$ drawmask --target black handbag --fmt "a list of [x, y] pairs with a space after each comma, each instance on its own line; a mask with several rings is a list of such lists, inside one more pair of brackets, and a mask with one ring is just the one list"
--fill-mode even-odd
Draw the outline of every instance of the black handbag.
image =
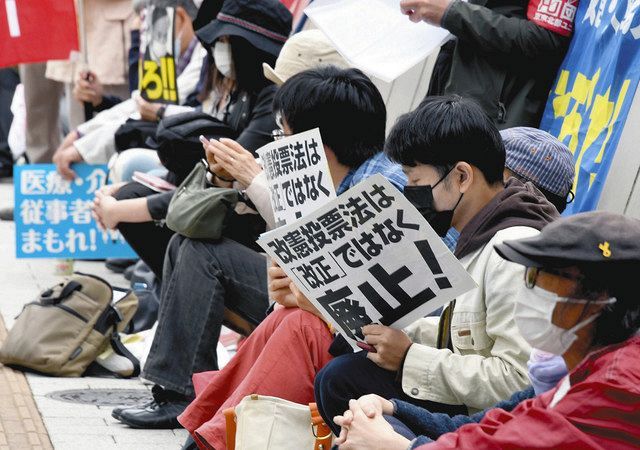
[[179, 182], [183, 181], [205, 155], [202, 144], [199, 139], [201, 135], [207, 138], [220, 138], [224, 137], [233, 139], [237, 138], [237, 133], [225, 123], [205, 113], [197, 111], [194, 111], [167, 117], [160, 121], [154, 137], [147, 138], [146, 147], [156, 149], [161, 162], [167, 169], [175, 173]]
[[150, 137], [155, 136], [158, 127], [158, 123], [141, 120], [128, 119], [125, 123], [121, 125], [115, 133], [114, 137], [116, 149], [118, 153], [134, 148], [149, 148], [146, 143], [146, 140]]

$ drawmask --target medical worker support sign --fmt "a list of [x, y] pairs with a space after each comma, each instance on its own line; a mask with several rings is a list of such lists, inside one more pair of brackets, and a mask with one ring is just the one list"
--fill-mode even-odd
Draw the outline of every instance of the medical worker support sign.
[[56, 171], [55, 164], [37, 164], [33, 165], [15, 166], [14, 171], [16, 243], [16, 257], [21, 258], [53, 258], [98, 259], [110, 257], [132, 258], [136, 255], [117, 231], [100, 231], [92, 217], [92, 204], [96, 191], [106, 183], [107, 175], [107, 165], [76, 164], [72, 167], [78, 176], [72, 181], [64, 180]]
[[581, 0], [575, 18], [575, 30], [569, 50], [559, 71], [557, 80], [552, 88], [541, 126], [569, 146], [574, 154], [576, 172], [573, 189], [576, 195], [575, 201], [567, 207], [566, 213], [571, 214], [596, 208], [640, 78], [640, 0]]

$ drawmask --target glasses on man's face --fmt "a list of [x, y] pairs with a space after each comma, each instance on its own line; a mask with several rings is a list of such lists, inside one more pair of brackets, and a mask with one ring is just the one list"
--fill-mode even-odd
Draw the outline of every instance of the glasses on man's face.
[[275, 117], [275, 121], [278, 128], [273, 130], [271, 133], [273, 140], [276, 141], [282, 139], [287, 136], [289, 135], [285, 133], [284, 128], [283, 120], [281, 112], [276, 112]]
[[274, 129], [271, 133], [272, 137], [274, 141], [278, 141], [278, 140], [282, 139], [287, 136], [284, 131], [285, 130], [279, 129]]
[[582, 281], [584, 277], [580, 275], [573, 275], [562, 271], [551, 269], [543, 269], [536, 267], [527, 267], [525, 271], [525, 286], [530, 289], [533, 289], [536, 285], [537, 279], [540, 272], [544, 272], [550, 274], [572, 281], [578, 282]]

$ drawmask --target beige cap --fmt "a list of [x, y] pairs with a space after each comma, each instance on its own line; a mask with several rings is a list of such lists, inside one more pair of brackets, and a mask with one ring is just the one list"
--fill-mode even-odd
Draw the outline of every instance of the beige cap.
[[263, 63], [264, 76], [277, 85], [282, 85], [286, 80], [294, 75], [303, 71], [325, 65], [333, 65], [343, 68], [347, 68], [351, 67], [347, 62], [337, 51], [330, 41], [322, 31], [315, 29], [302, 31], [290, 37], [283, 46], [275, 63], [275, 68], [270, 67], [267, 63]]

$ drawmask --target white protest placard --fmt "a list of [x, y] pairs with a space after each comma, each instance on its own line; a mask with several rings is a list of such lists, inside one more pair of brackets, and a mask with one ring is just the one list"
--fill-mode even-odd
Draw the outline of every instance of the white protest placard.
[[335, 190], [328, 166], [327, 159], [321, 139], [320, 130], [318, 128], [277, 140], [262, 147], [257, 152], [261, 159], [268, 182], [271, 202], [274, 213], [276, 227], [291, 223], [315, 210], [336, 197]]
[[421, 215], [397, 189], [381, 175], [377, 174], [362, 182], [302, 219], [261, 236], [258, 243], [282, 268], [332, 325], [357, 349], [356, 341], [362, 340], [361, 327], [371, 323], [377, 323], [401, 329], [477, 286], [474, 281]]
[[313, 23], [327, 35], [341, 55], [355, 67], [386, 82], [391, 82], [433, 53], [450, 37], [450, 33], [445, 29], [422, 22], [412, 23], [407, 16], [402, 14], [398, 0], [316, 0], [304, 10]]

